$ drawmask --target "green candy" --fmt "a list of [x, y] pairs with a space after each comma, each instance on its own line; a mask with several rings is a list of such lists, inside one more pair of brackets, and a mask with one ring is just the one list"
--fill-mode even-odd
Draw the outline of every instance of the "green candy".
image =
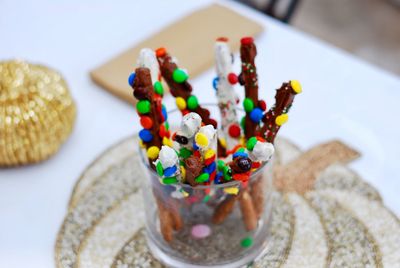
[[224, 166], [223, 168], [223, 172], [224, 180], [228, 181], [232, 179], [231, 174], [231, 170], [229, 166]]
[[240, 122], [241, 128], [242, 126], [243, 131], [245, 131], [245, 116], [243, 116]]
[[159, 161], [156, 166], [156, 170], [159, 176], [163, 176], [164, 172], [163, 167], [160, 161]]
[[177, 178], [175, 176], [173, 177], [167, 177], [163, 179], [163, 184], [170, 185], [168, 184], [173, 184], [178, 182]]
[[202, 183], [208, 181], [209, 177], [209, 174], [207, 173], [203, 173], [200, 175], [196, 178], [195, 177], [195, 182], [200, 183]]
[[199, 103], [198, 105], [198, 100], [196, 96], [192, 95], [187, 99], [187, 106], [189, 110], [194, 110], [198, 107]]
[[177, 83], [181, 83], [185, 82], [188, 78], [188, 74], [184, 71], [181, 69], [178, 68], [173, 71], [173, 76], [172, 74], [173, 80]]
[[164, 125], [167, 131], [169, 130], [169, 124], [166, 120], [166, 122], [164, 122]]
[[250, 151], [252, 151], [257, 142], [257, 138], [256, 137], [252, 137], [248, 140], [247, 145], [247, 149]]
[[164, 90], [161, 82], [157, 81], [154, 84], [154, 89], [157, 94], [162, 96], [164, 92]]
[[192, 151], [191, 151], [188, 149], [184, 147], [180, 149], [179, 152], [179, 156], [183, 158], [184, 159], [186, 159], [192, 155]]
[[253, 101], [249, 98], [245, 98], [243, 102], [243, 106], [246, 112], [249, 113], [254, 109], [254, 105]]
[[238, 148], [236, 152], [238, 152], [245, 153], [245, 149], [243, 148], [239, 148], [239, 150]]
[[241, 245], [243, 248], [247, 248], [252, 246], [253, 244], [253, 239], [251, 237], [247, 237], [245, 238], [241, 241]]
[[222, 160], [218, 160], [217, 163], [217, 167], [218, 171], [222, 171], [225, 166], [225, 162]]
[[203, 199], [202, 201], [203, 203], [207, 203], [210, 199], [210, 195], [206, 195]]
[[141, 100], [137, 103], [136, 107], [137, 111], [141, 114], [146, 114], [150, 112], [150, 109], [151, 105], [149, 100]]

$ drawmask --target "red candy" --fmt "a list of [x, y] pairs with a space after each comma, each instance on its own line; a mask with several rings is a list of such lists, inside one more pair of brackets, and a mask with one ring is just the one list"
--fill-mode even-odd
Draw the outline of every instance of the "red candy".
[[230, 84], [234, 85], [235, 84], [238, 82], [238, 78], [236, 74], [232, 73], [229, 73], [227, 77], [228, 80]]
[[201, 157], [200, 151], [194, 151], [193, 155], [199, 158]]
[[237, 181], [241, 181], [243, 182], [248, 180], [250, 176], [250, 172], [245, 172], [247, 173], [240, 173], [232, 175], [232, 178]]
[[257, 169], [261, 166], [261, 163], [259, 162], [253, 162], [252, 164], [252, 168]]
[[168, 135], [168, 131], [166, 129], [164, 125], [160, 125], [159, 134], [161, 138], [166, 137]]
[[210, 182], [214, 181], [216, 175], [216, 171], [215, 171], [211, 173], [209, 179]]
[[165, 55], [166, 53], [166, 49], [163, 47], [159, 48], [156, 50], [156, 55], [157, 57], [161, 57]]
[[246, 45], [252, 44], [254, 41], [255, 40], [251, 37], [243, 37], [241, 40], [241, 44]]
[[267, 107], [266, 102], [263, 100], [259, 100], [258, 102], [258, 106], [261, 110], [265, 111]]
[[182, 115], [186, 115], [186, 114], [190, 113], [190, 111], [186, 109], [181, 111]]
[[216, 155], [213, 156], [213, 157], [206, 159], [205, 158], [204, 164], [207, 166], [211, 164], [211, 163], [215, 161], [216, 157]]
[[215, 40], [217, 41], [224, 42], [228, 42], [229, 39], [226, 37], [220, 37]]
[[151, 129], [152, 125], [153, 127], [153, 122], [151, 118], [147, 116], [141, 116], [140, 121], [141, 126], [146, 129]]
[[236, 138], [240, 136], [241, 129], [240, 128], [237, 124], [233, 124], [229, 126], [228, 132], [231, 137]]
[[256, 136], [256, 139], [261, 142], [265, 142], [265, 139], [259, 136]]

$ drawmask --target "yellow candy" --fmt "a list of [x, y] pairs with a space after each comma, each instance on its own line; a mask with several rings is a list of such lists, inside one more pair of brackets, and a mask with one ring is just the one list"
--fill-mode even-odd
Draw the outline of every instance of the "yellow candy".
[[158, 157], [159, 153], [159, 148], [155, 146], [150, 146], [152, 147], [148, 148], [147, 153], [148, 158], [154, 160]]
[[163, 145], [171, 147], [173, 147], [173, 142], [169, 139], [165, 137], [164, 136], [162, 141]]
[[188, 197], [189, 195], [190, 194], [185, 191], [183, 189], [181, 192], [184, 197]]
[[185, 100], [181, 97], [177, 97], [176, 100], [176, 104], [179, 110], [182, 110], [186, 109], [187, 105]]
[[181, 175], [182, 181], [184, 181], [186, 176], [186, 170], [184, 166], [180, 166]]
[[206, 135], [202, 133], [197, 133], [195, 136], [195, 141], [197, 145], [198, 146], [203, 147], [207, 147], [209, 145], [209, 141]]
[[302, 87], [298, 80], [291, 80], [290, 83], [293, 90], [298, 94], [302, 92]]
[[209, 149], [205, 152], [204, 157], [206, 159], [208, 159], [214, 156], [215, 155], [215, 151], [211, 149]]
[[139, 144], [141, 148], [145, 148], [145, 145], [141, 139], [139, 139]]
[[243, 137], [240, 137], [240, 141], [239, 141], [242, 146], [246, 146], [246, 141], [245, 137], [241, 136]]
[[224, 148], [226, 148], [227, 144], [226, 143], [226, 139], [224, 138], [220, 138], [219, 141], [220, 141], [220, 145]]
[[240, 190], [236, 187], [230, 187], [228, 188], [224, 188], [224, 192], [228, 194], [237, 195], [239, 191]]
[[288, 121], [288, 114], [283, 114], [278, 116], [277, 116], [275, 120], [275, 123], [279, 126], [283, 125], [284, 124]]

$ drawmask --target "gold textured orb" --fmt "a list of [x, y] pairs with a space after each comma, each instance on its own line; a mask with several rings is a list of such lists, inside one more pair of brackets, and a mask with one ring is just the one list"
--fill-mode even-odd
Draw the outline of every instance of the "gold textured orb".
[[76, 117], [76, 107], [71, 97], [66, 83], [59, 73], [44, 66], [31, 64], [21, 61], [12, 61], [0, 62], [0, 166], [12, 166], [38, 162], [48, 158], [58, 150], [60, 146], [70, 134]]

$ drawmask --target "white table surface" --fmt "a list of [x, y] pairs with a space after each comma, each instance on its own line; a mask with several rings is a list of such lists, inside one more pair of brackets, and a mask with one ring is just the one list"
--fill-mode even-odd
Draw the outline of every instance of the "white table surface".
[[[181, 16], [211, 1], [148, 0], [144, 1], [54, 1], [50, 0], [30, 1], [0, 0], [0, 60], [9, 59], [16, 57], [47, 65], [59, 70], [66, 78], [78, 107], [78, 115], [74, 132], [58, 154], [44, 163], [26, 167], [0, 170], [0, 267], [54, 267], [53, 252], [55, 238], [66, 211], [67, 202], [74, 184], [82, 171], [105, 148], [138, 130], [138, 119], [132, 107], [107, 93], [91, 82], [87, 72], [94, 67]], [[290, 121], [282, 129], [280, 134], [290, 138], [304, 148], [335, 138], [340, 138], [360, 151], [364, 157], [350, 165], [380, 191], [387, 205], [399, 215], [400, 211], [399, 145], [400, 129], [398, 125], [400, 113], [400, 78], [372, 66], [344, 52], [283, 24], [236, 4], [228, 3], [233, 7], [261, 22], [268, 30], [256, 40], [259, 53], [257, 60], [262, 95], [270, 104], [275, 90], [284, 80], [297, 79], [302, 82], [304, 92], [297, 97], [290, 113]], [[212, 93], [211, 82], [215, 71], [210, 70], [192, 81], [197, 94], [203, 101]], [[169, 107], [174, 106], [171, 97], [166, 97]]]

